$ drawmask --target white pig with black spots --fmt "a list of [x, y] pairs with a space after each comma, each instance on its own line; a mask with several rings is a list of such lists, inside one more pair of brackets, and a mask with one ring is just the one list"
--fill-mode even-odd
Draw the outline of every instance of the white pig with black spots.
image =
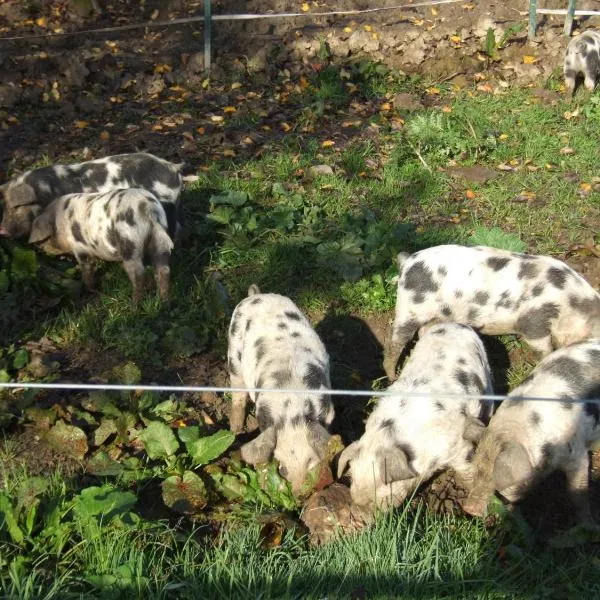
[[[588, 399], [600, 398], [600, 340], [594, 339], [557, 350], [542, 360], [523, 383], [513, 390], [495, 413], [482, 437], [473, 459], [474, 479], [468, 496], [463, 503], [464, 511], [475, 516], [483, 516], [495, 490], [509, 501], [516, 502], [544, 477], [557, 469], [564, 472], [578, 520], [584, 524], [592, 521], [588, 494], [589, 472], [589, 449], [600, 440], [600, 406]], [[555, 401], [526, 400], [526, 398], [551, 398]]]
[[466, 481], [471, 477], [474, 446], [483, 433], [491, 406], [478, 398], [483, 394], [492, 393], [492, 378], [485, 350], [477, 334], [468, 326], [447, 323], [423, 327], [420, 336], [397, 381], [387, 389], [395, 395], [381, 397], [367, 421], [364, 435], [345, 449], [339, 459], [337, 476], [341, 477], [348, 464], [351, 478], [351, 497], [356, 504], [371, 510], [399, 505], [422, 483], [439, 471], [451, 467]]
[[568, 91], [574, 92], [578, 76], [582, 75], [584, 79], [584, 85], [589, 91], [593, 90], [600, 77], [600, 31], [588, 30], [572, 39], [569, 43], [566, 52], [564, 62], [564, 71], [565, 85]]
[[[249, 396], [256, 406], [256, 415], [261, 432], [254, 440], [241, 447], [242, 459], [254, 465], [266, 462], [274, 458], [278, 461], [281, 475], [291, 482], [293, 491], [298, 493], [309, 471], [324, 461], [329, 435], [328, 428], [334, 417], [333, 405], [328, 391], [330, 387], [329, 357], [323, 344], [307, 319], [293, 302], [285, 296], [260, 292], [254, 284], [248, 291], [248, 297], [241, 301], [234, 310], [229, 329], [228, 368], [232, 387], [261, 388], [299, 390], [286, 393], [264, 392], [251, 392]], [[230, 422], [231, 430], [237, 433], [243, 429], [248, 395], [244, 392], [233, 392]]]
[[483, 246], [469, 247], [454, 245], [442, 245], [423, 250], [410, 255], [402, 253], [397, 256], [399, 272], [394, 323], [385, 349], [384, 368], [389, 378], [394, 379], [396, 366], [403, 349], [420, 327], [430, 322], [455, 322], [469, 325], [486, 334], [519, 334], [544, 357], [554, 349], [593, 337], [600, 337], [600, 296], [585, 279], [565, 263], [550, 257], [518, 253]]

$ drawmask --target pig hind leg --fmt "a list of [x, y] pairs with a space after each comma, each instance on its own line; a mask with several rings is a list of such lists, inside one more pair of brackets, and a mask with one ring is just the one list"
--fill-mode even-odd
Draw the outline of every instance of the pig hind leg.
[[391, 380], [395, 379], [396, 367], [401, 354], [405, 346], [412, 338], [419, 327], [419, 323], [415, 320], [411, 320], [398, 322], [398, 319], [395, 319], [391, 336], [385, 350], [384, 363], [384, 369], [389, 379]]
[[133, 300], [134, 304], [137, 304], [143, 295], [144, 287], [144, 266], [140, 256], [129, 260], [125, 260], [123, 263], [123, 267], [127, 274], [133, 286]]
[[173, 242], [166, 232], [162, 228], [155, 225], [153, 228], [151, 242], [149, 246], [149, 250], [151, 261], [154, 267], [156, 283], [160, 298], [165, 301], [168, 297], [170, 281], [170, 269], [169, 262], [171, 251], [173, 247]]
[[[232, 402], [230, 416], [230, 430], [235, 433], [238, 433], [242, 431], [244, 427], [246, 412], [246, 406], [248, 394], [245, 392], [232, 392]], [[230, 374], [231, 387], [245, 387], [245, 383], [242, 377]]]
[[589, 455], [584, 447], [570, 465], [569, 469], [565, 471], [570, 496], [574, 506], [578, 522], [590, 524], [594, 522], [591, 513], [588, 488], [589, 484]]
[[85, 286], [88, 290], [92, 290], [94, 287], [94, 267], [93, 262], [91, 258], [88, 254], [82, 253], [76, 253], [76, 259], [80, 267], [81, 272], [83, 281]]

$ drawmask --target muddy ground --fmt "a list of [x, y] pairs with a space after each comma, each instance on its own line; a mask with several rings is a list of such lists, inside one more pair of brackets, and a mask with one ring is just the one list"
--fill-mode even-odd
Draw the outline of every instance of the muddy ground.
[[[146, 149], [176, 162], [185, 161], [191, 174], [221, 155], [223, 148], [235, 147], [240, 162], [258, 151], [239, 144], [244, 131], [223, 132], [210, 118], [213, 113], [234, 102], [237, 92], [206, 88], [201, 23], [68, 37], [42, 38], [0, 42], [0, 182], [44, 159], [57, 162]], [[524, 27], [525, 0], [467, 1], [455, 4], [340, 17], [311, 17], [214, 23], [213, 81], [234, 81], [237, 72], [252, 76], [257, 98], [248, 100], [250, 110], [265, 111], [263, 123], [282, 121], [286, 109], [265, 101], [271, 75], [286, 69], [295, 74], [311, 68], [324, 38], [335, 61], [364, 56], [435, 82], [449, 81], [460, 87], [485, 82], [492, 86], [539, 85], [560, 71], [567, 40], [562, 34], [562, 17], [541, 17], [537, 38], [529, 43]], [[42, 0], [36, 3], [0, 1], [0, 38], [51, 33], [58, 29], [69, 32], [150, 20], [160, 21], [202, 14], [202, 3], [180, 0], [135, 2], [99, 0], [100, 13], [86, 11], [86, 2], [76, 2], [76, 9], [66, 1]], [[372, 381], [382, 376], [382, 348], [390, 314], [364, 320], [356, 317], [320, 315], [317, 329], [332, 356], [333, 386], [353, 384], [358, 390], [368, 388]], [[221, 385], [227, 382], [224, 360], [214, 352], [169, 365], [158, 374], [164, 383]], [[101, 381], [106, 372], [121, 361], [121, 357], [88, 348], [63, 348], [62, 375], [66, 380]], [[563, 526], [569, 522], [570, 508], [564, 495], [545, 493], [563, 487], [559, 479], [545, 483], [542, 506], [536, 494], [523, 507], [525, 514], [536, 522]], [[63, 460], [48, 449], [32, 430], [24, 430], [18, 439], [18, 454], [34, 471], [44, 472]], [[255, 13], [299, 11], [301, 3], [289, 0], [215, 0], [214, 13]], [[437, 478], [422, 495], [434, 510], [455, 510], [462, 493], [449, 474]], [[365, 411], [364, 403], [340, 398], [334, 430], [343, 431], [346, 443], [360, 435]], [[528, 359], [519, 353], [509, 357], [504, 348], [489, 340], [499, 394], [506, 390], [507, 364]], [[218, 422], [226, 423], [227, 403], [216, 394], [186, 396]], [[395, 0], [329, 2], [309, 3], [309, 13], [395, 4]], [[596, 287], [600, 287], [600, 267], [596, 258], [564, 256]], [[488, 29], [492, 27], [497, 41], [507, 36], [505, 47], [498, 50], [498, 60], [488, 61], [483, 50]], [[600, 456], [594, 456], [593, 495], [596, 511], [600, 511]], [[277, 142], [279, 127], [260, 134], [264, 146]], [[577, 21], [577, 29], [600, 25], [597, 18]], [[597, 8], [595, 1], [579, 1], [578, 8]], [[565, 2], [546, 0], [546, 7], [562, 7]], [[529, 65], [523, 61], [524, 55], [536, 57]]]

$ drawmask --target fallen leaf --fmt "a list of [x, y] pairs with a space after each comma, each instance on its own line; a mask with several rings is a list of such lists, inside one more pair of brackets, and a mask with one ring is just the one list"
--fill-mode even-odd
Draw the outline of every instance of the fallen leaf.
[[99, 134], [100, 139], [103, 141], [108, 141], [110, 138], [110, 134], [108, 131], [104, 130]]
[[240, 88], [242, 87], [242, 83], [239, 82], [235, 82], [231, 84], [231, 90], [235, 90]]
[[536, 197], [536, 193], [531, 191], [522, 191], [512, 200], [515, 202], [524, 202], [531, 203]]
[[451, 37], [450, 35], [450, 41], [456, 44], [460, 43], [462, 40], [460, 36], [456, 35], [452, 35]]
[[215, 123], [221, 123], [224, 121], [224, 117], [220, 115], [211, 115], [211, 121]]
[[325, 148], [330, 148], [335, 145], [335, 141], [331, 140], [326, 140], [322, 142], [322, 147]]
[[351, 33], [353, 31], [351, 27], [344, 27], [343, 31], [346, 33]]
[[523, 58], [523, 63], [526, 64], [535, 64], [538, 60], [538, 58], [534, 56], [528, 55], [524, 55]]
[[226, 106], [223, 108], [223, 112], [228, 114], [237, 112], [237, 109], [233, 106]]
[[442, 108], [442, 112], [446, 113], [450, 113], [452, 112], [452, 108], [450, 106], [444, 105]]
[[75, 127], [79, 129], [83, 129], [89, 126], [89, 122], [84, 120], [79, 120], [75, 121]]
[[436, 87], [430, 87], [425, 90], [427, 94], [435, 95], [439, 95], [440, 93], [440, 89]]
[[433, 16], [437, 16], [438, 15], [438, 11], [435, 7], [431, 7], [431, 13]]
[[372, 31], [372, 26], [367, 24], [368, 25], [364, 25], [363, 27], [365, 31], [370, 32]]
[[561, 155], [570, 155], [575, 153], [575, 151], [573, 148], [569, 147], [564, 147], [559, 150], [559, 151]]
[[387, 111], [391, 110], [391, 104], [388, 102], [384, 102], [379, 109], [383, 111]]
[[488, 93], [492, 93], [493, 91], [493, 87], [488, 83], [480, 83], [482, 84], [478, 84], [476, 89], [483, 92]]
[[500, 135], [498, 139], [502, 141], [503, 141], [509, 138], [508, 134], [503, 133], [503, 134]]
[[593, 188], [591, 184], [586, 182], [582, 182], [579, 186], [579, 195], [583, 197], [587, 197], [591, 192]]
[[46, 17], [40, 17], [36, 19], [35, 23], [40, 27], [45, 28], [47, 25], [47, 21]]
[[225, 157], [232, 158], [236, 156], [236, 154], [234, 150], [232, 149], [225, 149], [222, 154]]
[[[281, 129], [285, 132], [289, 132], [292, 128], [287, 122], [282, 122], [280, 125]], [[264, 130], [264, 127], [263, 128]]]
[[304, 12], [308, 12], [310, 9], [309, 4], [305, 2], [305, 3], [302, 4], [301, 9]]
[[466, 198], [471, 200], [475, 198], [475, 194], [471, 189], [467, 189], [465, 193]]

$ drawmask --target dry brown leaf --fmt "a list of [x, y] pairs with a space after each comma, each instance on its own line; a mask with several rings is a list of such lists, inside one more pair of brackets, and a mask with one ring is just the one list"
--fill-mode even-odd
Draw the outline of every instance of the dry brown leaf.
[[561, 155], [571, 155], [575, 153], [575, 151], [573, 148], [569, 147], [564, 147], [559, 150], [559, 151]]

